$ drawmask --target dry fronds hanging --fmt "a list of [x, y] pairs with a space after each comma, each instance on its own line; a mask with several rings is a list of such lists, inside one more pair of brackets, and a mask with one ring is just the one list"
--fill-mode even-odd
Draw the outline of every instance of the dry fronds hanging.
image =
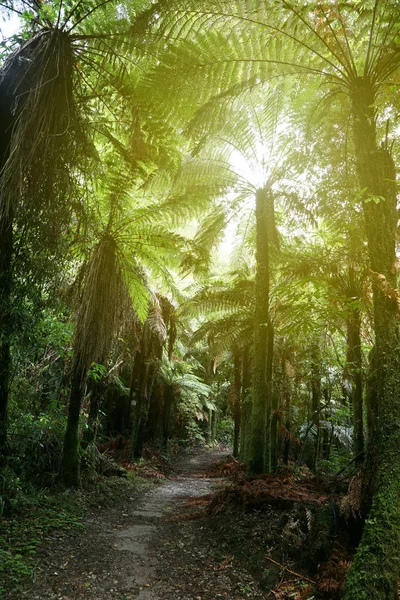
[[0, 73], [1, 84], [9, 96], [13, 99], [12, 110], [12, 132], [8, 158], [0, 175], [1, 197], [0, 216], [8, 213], [18, 202], [39, 203], [41, 210], [45, 211], [52, 208], [55, 200], [58, 196], [65, 198], [71, 186], [71, 167], [79, 164], [79, 158], [89, 146], [84, 131], [83, 121], [77, 106], [77, 97], [74, 93], [74, 72], [76, 59], [72, 42], [68, 33], [55, 29], [47, 29], [38, 33], [7, 59]]
[[119, 259], [116, 241], [107, 233], [99, 242], [88, 264], [84, 279], [77, 317], [74, 346], [76, 359], [86, 370], [93, 361], [100, 362], [106, 358], [114, 335], [124, 319], [124, 315], [132, 315], [132, 302], [125, 283]]

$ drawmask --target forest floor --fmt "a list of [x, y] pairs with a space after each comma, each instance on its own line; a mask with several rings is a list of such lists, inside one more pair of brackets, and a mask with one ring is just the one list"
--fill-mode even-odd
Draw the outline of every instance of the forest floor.
[[150, 482], [138, 477], [131, 483], [115, 481], [101, 505], [96, 504], [99, 496], [93, 493], [93, 504], [85, 508], [82, 526], [69, 531], [61, 530], [46, 536], [35, 557], [34, 580], [15, 590], [7, 588], [3, 600], [156, 600], [279, 599], [306, 600], [312, 598], [335, 599], [340, 597], [340, 590], [350, 558], [348, 540], [343, 540], [340, 531], [339, 514], [333, 506], [341, 500], [328, 492], [318, 480], [300, 472], [285, 471], [273, 477], [246, 478], [243, 468], [226, 452], [204, 448], [184, 450], [173, 462], [166, 478], [154, 472]]
[[213, 466], [216, 461], [227, 456], [226, 452], [202, 449], [185, 452], [173, 462], [174, 475], [144, 491], [127, 488], [126, 496], [118, 496], [114, 504], [110, 499], [106, 506], [93, 507], [84, 518], [83, 529], [69, 533], [63, 531], [43, 543], [36, 561], [35, 579], [22, 590], [5, 592], [4, 600], [45, 600], [49, 599], [68, 600], [210, 600], [219, 599], [265, 598], [251, 574], [239, 564], [233, 565], [233, 558], [220, 553], [217, 536], [212, 536], [200, 519], [185, 518], [189, 511], [186, 502], [209, 494], [222, 485], [214, 479], [198, 476]]

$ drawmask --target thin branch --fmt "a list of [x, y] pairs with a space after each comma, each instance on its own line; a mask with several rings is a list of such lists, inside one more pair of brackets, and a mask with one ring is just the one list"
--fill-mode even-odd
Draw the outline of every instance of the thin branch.
[[295, 572], [286, 567], [268, 556], [269, 555], [265, 555], [265, 559], [280, 567], [283, 570], [298, 578], [310, 582], [308, 583], [316, 584], [316, 582], [305, 576]]
[[1, 2], [0, 1], [0, 6], [1, 6], [6, 9], [14, 13], [18, 14], [22, 16], [24, 15], [24, 13], [18, 10], [13, 7], [11, 7]]

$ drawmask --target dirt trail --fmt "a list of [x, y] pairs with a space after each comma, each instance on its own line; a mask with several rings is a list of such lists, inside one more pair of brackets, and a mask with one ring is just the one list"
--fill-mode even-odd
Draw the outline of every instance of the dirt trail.
[[186, 499], [209, 494], [216, 486], [215, 480], [196, 477], [199, 472], [209, 467], [226, 454], [218, 451], [198, 450], [194, 453], [185, 453], [175, 462], [174, 467], [178, 475], [157, 486], [140, 498], [139, 502], [132, 496], [120, 501], [113, 507], [96, 511], [87, 518], [85, 533], [73, 537], [56, 539], [44, 548], [34, 584], [21, 597], [38, 600], [199, 600], [265, 598], [250, 575], [235, 564], [232, 558], [221, 555], [218, 550], [218, 539], [210, 539], [210, 533], [200, 520], [179, 520]]

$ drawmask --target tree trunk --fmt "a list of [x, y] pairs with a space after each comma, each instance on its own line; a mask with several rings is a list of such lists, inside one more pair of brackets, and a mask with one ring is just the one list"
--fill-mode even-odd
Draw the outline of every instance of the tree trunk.
[[212, 411], [212, 421], [211, 430], [212, 440], [216, 440], [217, 434], [218, 418], [218, 411]]
[[[274, 331], [272, 323], [269, 320], [268, 329], [267, 362], [267, 371], [266, 375], [267, 381], [267, 402], [268, 406], [271, 406], [270, 427], [270, 449], [266, 445], [267, 450], [266, 457], [266, 464], [268, 472], [275, 470], [278, 462], [278, 425], [279, 417], [278, 413], [279, 407], [279, 395], [273, 392], [273, 362], [274, 340]], [[269, 463], [267, 462], [269, 456]]]
[[206, 441], [209, 446], [212, 444], [212, 425], [213, 413], [212, 409], [208, 409], [207, 414], [208, 414], [207, 429], [207, 436]]
[[170, 384], [166, 384], [164, 392], [164, 403], [163, 420], [162, 424], [163, 428], [163, 443], [165, 448], [167, 448], [170, 435], [171, 416], [173, 403], [174, 399], [174, 387]]
[[242, 367], [240, 354], [237, 352], [234, 357], [234, 411], [234, 432], [233, 455], [237, 459], [239, 456], [240, 429], [241, 425], [241, 403], [242, 372], [241, 374]]
[[360, 331], [361, 327], [360, 310], [356, 308], [351, 311], [351, 313], [347, 320], [347, 363], [352, 384], [352, 390], [351, 394], [353, 413], [354, 439], [354, 455], [357, 459], [358, 463], [362, 462], [362, 452], [364, 448], [363, 419], [363, 391], [362, 368], [361, 336]]
[[315, 453], [314, 451], [313, 469], [315, 473], [317, 467], [318, 461], [320, 442], [320, 413], [321, 387], [320, 358], [320, 350], [318, 344], [314, 344], [311, 353], [311, 391], [312, 395], [311, 402], [311, 419], [316, 428]]
[[68, 421], [64, 440], [61, 470], [63, 483], [67, 487], [78, 487], [80, 483], [79, 470], [79, 419], [86, 376], [86, 368], [82, 367], [78, 356], [74, 361], [71, 387], [69, 405]]
[[269, 435], [269, 428], [271, 407], [268, 403], [268, 397], [266, 375], [268, 333], [269, 311], [270, 264], [267, 219], [267, 204], [271, 201], [267, 190], [257, 190], [256, 199], [256, 263], [255, 316], [254, 351], [253, 376], [252, 421], [250, 447], [249, 469], [252, 474], [264, 473], [264, 456], [266, 447], [269, 447], [269, 440], [265, 438]]
[[12, 271], [11, 267], [13, 247], [12, 214], [0, 216], [0, 462], [6, 453], [7, 433], [7, 413], [9, 393], [9, 383], [11, 363], [10, 347], [12, 330], [11, 313], [11, 301]]
[[[386, 147], [377, 148], [374, 106], [375, 102], [375, 85], [366, 77], [356, 79], [351, 90], [353, 113], [355, 149], [360, 187], [364, 190], [363, 207], [371, 268], [374, 280], [373, 291], [374, 295], [376, 399], [377, 416], [376, 435], [377, 470], [375, 492], [369, 517], [366, 522], [362, 538], [347, 577], [343, 599], [348, 600], [386, 600], [395, 598], [400, 571], [400, 409], [400, 351], [398, 306], [396, 293], [397, 277], [395, 246], [397, 223], [396, 173], [392, 158]], [[368, 443], [369, 452], [372, 446]]]
[[98, 381], [92, 381], [91, 388], [90, 403], [87, 427], [83, 436], [83, 447], [86, 447], [94, 441], [95, 441], [97, 435], [98, 425], [100, 406], [102, 402], [104, 394], [107, 388], [106, 382], [103, 378]]
[[248, 461], [248, 451], [251, 429], [251, 399], [249, 396], [249, 390], [251, 386], [251, 372], [250, 365], [249, 348], [245, 347], [242, 356], [242, 405], [241, 426], [239, 456], [241, 461]]
[[[13, 221], [14, 217], [13, 208], [6, 206], [4, 198], [0, 195], [0, 464], [6, 452], [7, 434], [7, 414], [9, 394], [9, 385], [11, 365], [11, 357], [10, 350], [12, 329], [11, 306], [12, 275], [13, 237]], [[1, 175], [9, 157], [11, 140], [15, 116], [12, 111], [12, 107], [14, 100], [11, 90], [11, 81], [14, 75], [4, 75], [0, 84], [0, 173]]]
[[285, 434], [283, 452], [283, 462], [286, 466], [289, 462], [291, 435], [291, 395], [290, 382], [289, 377], [287, 371], [287, 364], [285, 358], [282, 362], [282, 375], [283, 379], [282, 384], [282, 392], [284, 404], [284, 416]]

